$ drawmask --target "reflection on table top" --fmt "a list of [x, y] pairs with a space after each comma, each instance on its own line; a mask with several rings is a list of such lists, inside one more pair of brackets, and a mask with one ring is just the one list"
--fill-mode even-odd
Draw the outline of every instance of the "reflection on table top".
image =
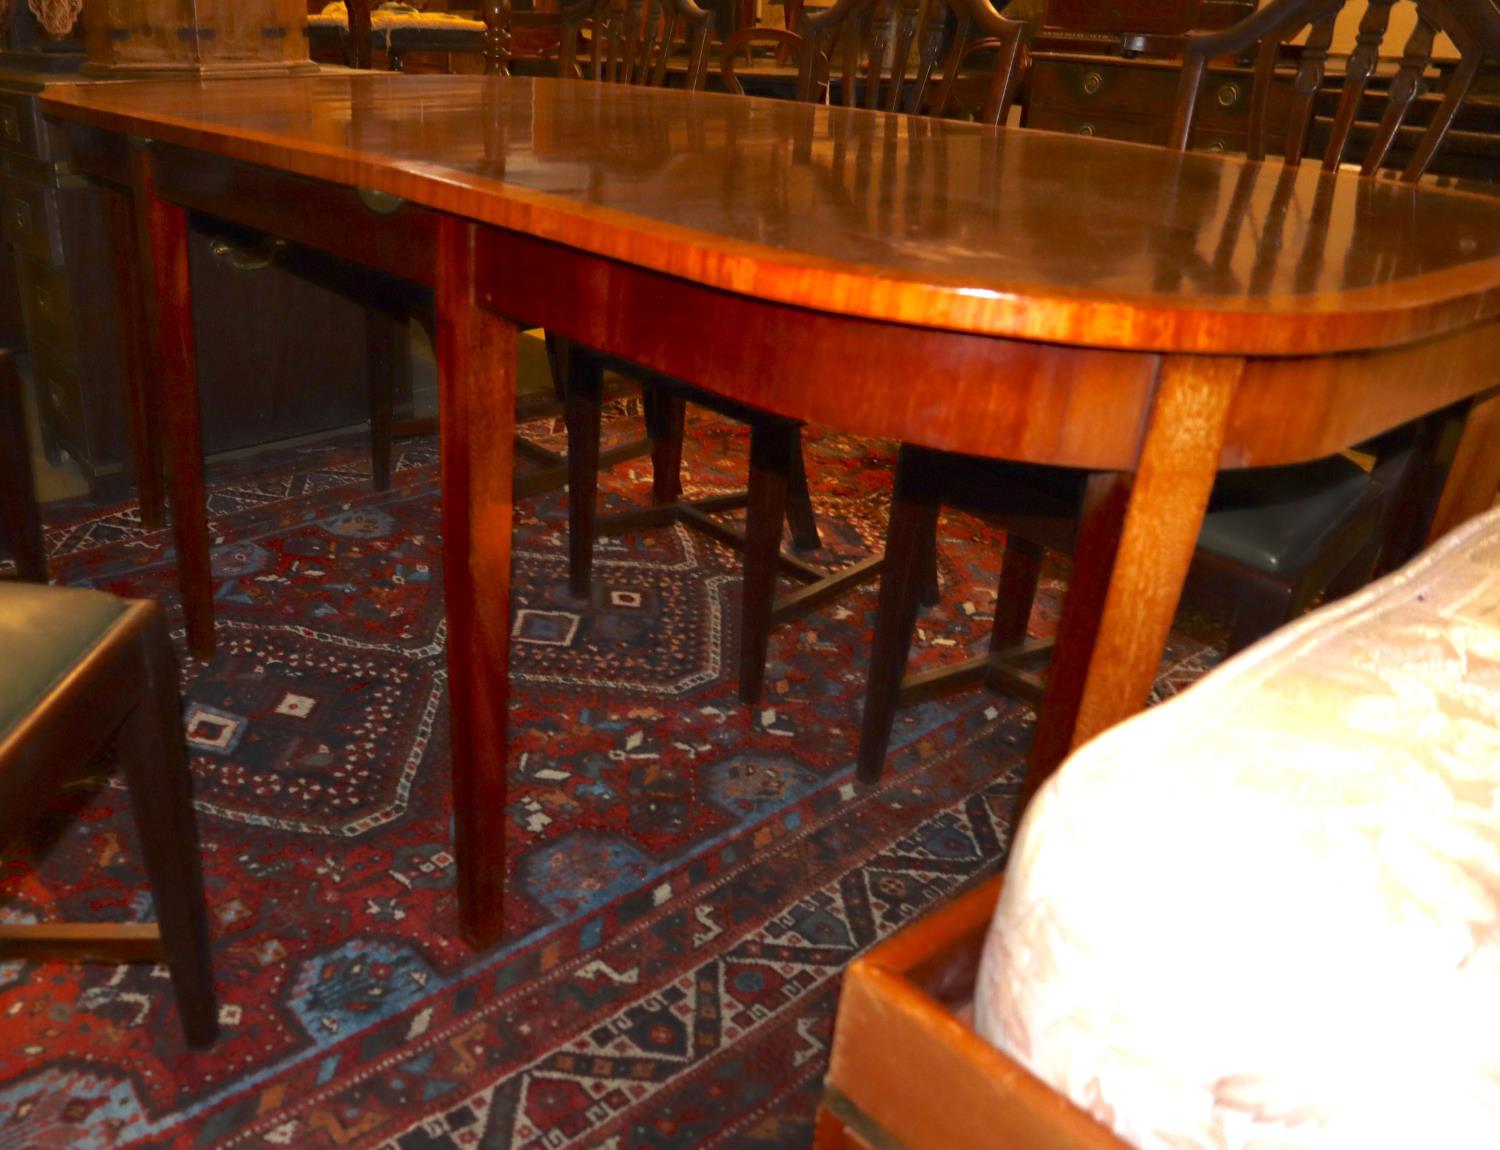
[[1137, 349], [1289, 354], [1398, 343], [1486, 319], [1500, 309], [1500, 204], [1486, 198], [1243, 161], [1140, 146], [784, 102], [562, 81], [454, 76], [336, 74], [293, 79], [111, 84], [53, 89], [44, 101], [48, 113], [317, 178], [377, 188], [420, 203], [725, 288], [810, 307], [942, 328]]

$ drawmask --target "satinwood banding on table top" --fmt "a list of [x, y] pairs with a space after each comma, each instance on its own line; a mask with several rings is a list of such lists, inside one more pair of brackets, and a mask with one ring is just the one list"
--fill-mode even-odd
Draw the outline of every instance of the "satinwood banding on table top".
[[1485, 197], [1255, 164], [1236, 158], [787, 102], [503, 77], [339, 75], [277, 80], [143, 83], [52, 88], [43, 103], [71, 119], [336, 183], [356, 185], [713, 287], [816, 310], [939, 329], [1137, 351], [1289, 356], [1398, 345], [1473, 324], [1500, 313], [1500, 206]]

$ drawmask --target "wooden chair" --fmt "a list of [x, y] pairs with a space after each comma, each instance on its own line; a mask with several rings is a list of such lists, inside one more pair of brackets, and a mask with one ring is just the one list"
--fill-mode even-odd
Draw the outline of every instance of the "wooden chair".
[[[1091, 533], [1093, 515], [1128, 490], [1129, 477], [985, 462], [908, 447], [900, 455], [859, 748], [857, 776], [867, 783], [880, 777], [896, 707], [982, 679], [1038, 701], [1045, 683], [1031, 668], [1051, 645], [1025, 639], [1044, 547], [1068, 550]], [[1436, 439], [1432, 424], [1391, 434], [1372, 446], [1380, 458], [1370, 473], [1343, 457], [1292, 468], [1224, 473], [1216, 486], [1183, 598], [1231, 617], [1230, 650], [1236, 650], [1304, 609], [1320, 595], [1338, 596], [1362, 584], [1381, 561], [1388, 507], [1402, 495], [1410, 469]], [[1311, 101], [1325, 70], [1333, 23], [1345, 0], [1275, 0], [1231, 28], [1188, 35], [1168, 146], [1187, 148], [1206, 60], [1256, 53], [1249, 153], [1263, 160], [1273, 139], [1266, 122], [1272, 76], [1279, 66], [1298, 70], [1287, 123], [1278, 134], [1289, 169], [1302, 160], [1311, 122]], [[1006, 529], [1007, 537], [989, 653], [953, 667], [903, 679], [919, 601], [933, 582], [936, 522], [941, 504], [981, 513]], [[1371, 179], [1391, 150], [1440, 28], [1463, 55], [1440, 109], [1412, 147], [1399, 178], [1414, 182], [1423, 174], [1484, 58], [1500, 45], [1500, 13], [1486, 0], [1417, 0], [1418, 19], [1360, 168]], [[1340, 108], [1321, 164], [1330, 173], [1342, 163], [1394, 0], [1373, 0], [1366, 11], [1347, 67]], [[1307, 43], [1289, 66], [1279, 46], [1308, 28]], [[1077, 699], [1071, 685], [1045, 684], [1059, 699]]]
[[[434, 434], [438, 425], [435, 417], [395, 420], [393, 411], [395, 396], [410, 376], [409, 325], [414, 317], [433, 340], [431, 291], [402, 282], [361, 274], [358, 290], [366, 304], [366, 335], [370, 371], [371, 479], [377, 492], [389, 489], [394, 439]], [[514, 13], [508, 0], [486, 0], [480, 13], [486, 27], [480, 44], [487, 75], [510, 75], [513, 24], [519, 21], [535, 26], [560, 27], [574, 19], [575, 28], [586, 19], [586, 14], [543, 12]], [[518, 434], [513, 441], [517, 456], [532, 464], [517, 476], [512, 495], [521, 500], [563, 487], [569, 476], [566, 459]], [[548, 354], [552, 372], [551, 394], [544, 387], [520, 388], [517, 398], [516, 419], [519, 424], [564, 413], [563, 389], [558, 347], [549, 339]], [[349, 7], [349, 66], [369, 69], [372, 61], [369, 0], [351, 0]], [[600, 454], [599, 465], [606, 467], [645, 455], [652, 445], [644, 436], [619, 444]]]
[[[594, 522], [598, 392], [606, 364], [590, 351], [575, 349], [569, 389], [570, 462], [576, 473], [570, 485], [570, 589], [575, 596], [587, 596], [591, 581], [592, 542], [595, 535], [683, 521], [745, 550], [738, 679], [740, 698], [752, 704], [761, 696], [771, 629], [877, 575], [884, 558], [878, 555], [836, 571], [819, 567], [782, 551], [782, 521], [787, 520], [795, 550], [815, 549], [820, 542], [808, 492], [798, 424], [692, 392], [692, 398], [751, 427], [749, 490], [689, 503], [680, 499], [679, 477], [684, 387], [656, 376], [646, 379], [653, 440], [653, 505], [648, 508]], [[854, 43], [858, 74], [871, 98], [922, 108], [942, 35], [926, 0], [903, 0], [899, 8], [874, 0], [842, 0], [838, 6], [818, 15], [805, 38], [768, 28], [743, 29], [727, 39], [722, 48], [721, 73], [730, 92], [743, 92], [735, 71], [736, 60], [752, 41], [763, 40], [795, 50], [804, 78], [798, 89], [803, 100], [819, 100], [826, 82], [827, 45]], [[999, 17], [983, 0], [951, 0], [962, 29], [933, 103], [946, 108], [959, 61], [980, 45], [970, 32], [977, 27], [996, 58], [993, 97], [982, 111], [997, 121], [1014, 89], [1023, 26]], [[614, 42], [607, 33], [594, 35], [589, 74], [605, 79], [651, 83], [661, 80], [663, 56], [629, 51], [631, 25], [625, 22], [623, 48], [604, 48]], [[687, 0], [676, 18], [689, 29], [687, 83], [699, 87], [712, 18]], [[745, 505], [746, 525], [743, 535], [724, 526], [712, 514]], [[599, 63], [601, 53], [606, 60], [652, 59], [657, 66], [611, 69]], [[779, 570], [804, 583], [780, 599], [775, 594]], [[907, 88], [914, 46], [922, 50], [918, 82]], [[894, 29], [894, 49], [887, 69], [886, 29]], [[569, 34], [564, 32], [564, 59], [571, 53]], [[646, 28], [668, 26], [647, 18]]]
[[[733, 71], [738, 51], [755, 40], [771, 41], [795, 60], [798, 68], [797, 99], [831, 103], [833, 81], [843, 106], [969, 119], [992, 125], [1004, 121], [1019, 84], [1026, 28], [1002, 15], [986, 0], [838, 0], [832, 7], [804, 15], [793, 32], [764, 28], [745, 30], [726, 42], [722, 65], [725, 84], [732, 92], [742, 89]], [[958, 81], [967, 67], [979, 72], [984, 99], [972, 107], [959, 99]], [[932, 79], [940, 61], [942, 66], [935, 87]]]
[[[581, 599], [590, 593], [594, 537], [683, 521], [745, 551], [745, 589], [742, 595], [740, 694], [750, 702], [759, 697], [770, 628], [777, 614], [808, 609], [808, 600], [772, 605], [778, 564], [813, 582], [824, 599], [849, 583], [846, 571], [833, 575], [780, 551], [781, 522], [789, 518], [795, 548], [806, 551], [820, 545], [803, 469], [799, 425], [693, 391], [693, 401], [751, 426], [750, 490], [696, 501], [681, 500], [680, 466], [687, 390], [676, 382], [572, 344], [562, 353], [567, 361], [567, 422], [569, 438], [570, 591]], [[684, 85], [693, 91], [703, 88], [714, 15], [687, 0], [585, 0], [562, 8], [561, 73], [604, 82], [659, 86], [666, 81], [668, 61], [679, 32], [686, 42]], [[596, 515], [600, 398], [605, 370], [610, 368], [642, 383], [653, 462], [652, 507], [602, 518]], [[747, 508], [744, 533], [728, 527], [712, 516], [742, 506]]]
[[[89, 769], [112, 740], [125, 776], [159, 923], [0, 925], [0, 955], [30, 959], [97, 957], [113, 961], [164, 961], [169, 968], [182, 1024], [190, 1046], [208, 1046], [218, 1030], [208, 931], [174, 656], [160, 607], [150, 601], [127, 602], [101, 592], [17, 582], [0, 583], [0, 813], [0, 848], [9, 844], [42, 815], [50, 798]], [[20, 422], [14, 366], [8, 354], [0, 352], [0, 464], [5, 508], [28, 502], [32, 508], [22, 520], [38, 549], [34, 564], [41, 565], [38, 519]], [[25, 562], [22, 573], [37, 571]]]

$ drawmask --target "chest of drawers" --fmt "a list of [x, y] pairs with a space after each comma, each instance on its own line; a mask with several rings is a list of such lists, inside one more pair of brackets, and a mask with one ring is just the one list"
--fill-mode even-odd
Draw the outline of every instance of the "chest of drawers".
[[[120, 370], [121, 337], [101, 191], [72, 172], [61, 135], [39, 114], [38, 97], [48, 84], [77, 79], [66, 74], [0, 70], [0, 234], [12, 257], [34, 369], [44, 449], [51, 458], [71, 457], [96, 493], [116, 495], [128, 479], [128, 448]], [[214, 453], [358, 423], [368, 416], [364, 309], [332, 284], [326, 260], [218, 227], [213, 221], [196, 220], [190, 251], [205, 450]], [[267, 339], [267, 325], [274, 325], [276, 338]]]

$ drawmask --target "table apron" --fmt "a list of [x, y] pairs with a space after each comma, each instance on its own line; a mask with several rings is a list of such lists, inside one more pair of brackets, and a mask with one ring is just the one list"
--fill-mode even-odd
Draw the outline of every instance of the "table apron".
[[[156, 195], [184, 207], [301, 244], [398, 278], [428, 286], [434, 283], [436, 232], [440, 211], [403, 201], [386, 211], [373, 210], [353, 187], [299, 176], [178, 146], [149, 143]], [[120, 134], [70, 123], [69, 146], [77, 171], [108, 183], [130, 186], [129, 139]]]
[[[505, 229], [481, 227], [476, 242], [476, 288], [481, 306], [755, 408], [846, 431], [970, 454], [1099, 470], [1134, 470], [1163, 356], [1059, 345], [916, 327], [810, 310], [716, 289]], [[1488, 321], [1405, 346], [1320, 356], [1246, 359], [1230, 412], [1219, 465], [1228, 468], [1293, 463], [1327, 456], [1390, 428], [1500, 384], [1500, 322]]]
[[909, 326], [805, 309], [716, 289], [501, 228], [481, 228], [476, 241], [476, 289], [481, 306], [758, 409], [856, 434], [885, 437], [953, 451], [1095, 469], [1131, 469], [1137, 457], [1160, 359], [1154, 354], [1059, 346]]
[[1221, 467], [1273, 465], [1318, 458], [1360, 442], [1383, 431], [1500, 386], [1500, 321], [1490, 320], [1403, 346], [1325, 356], [1248, 360], [1230, 411]]

